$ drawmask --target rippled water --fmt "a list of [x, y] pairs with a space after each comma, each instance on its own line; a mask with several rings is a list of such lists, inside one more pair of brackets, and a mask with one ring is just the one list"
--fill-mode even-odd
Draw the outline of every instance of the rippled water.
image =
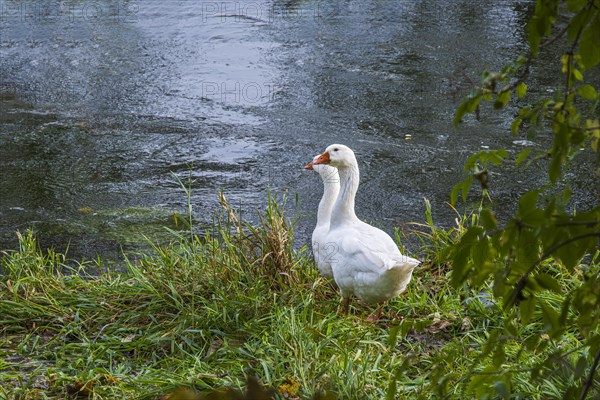
[[[518, 1], [429, 1], [323, 0], [190, 2], [145, 0], [112, 2], [0, 1], [0, 166], [2, 173], [0, 196], [0, 249], [16, 246], [15, 231], [35, 226], [44, 245], [69, 246], [71, 256], [120, 258], [122, 252], [135, 247], [141, 233], [158, 236], [165, 226], [175, 227], [173, 213], [186, 214], [186, 194], [176, 179], [192, 183], [191, 201], [199, 230], [211, 222], [219, 189], [248, 216], [265, 207], [267, 187], [278, 197], [299, 195], [298, 207], [288, 202], [291, 214], [299, 218], [298, 245], [308, 241], [321, 191], [319, 177], [301, 168], [330, 143], [344, 143], [356, 150], [363, 177], [357, 200], [358, 215], [387, 229], [410, 222], [423, 222], [423, 197], [431, 199], [438, 224], [448, 226], [456, 215], [446, 204], [451, 187], [460, 179], [465, 157], [481, 149], [504, 147], [514, 152], [542, 144], [542, 139], [513, 138], [508, 134], [512, 113], [483, 112], [480, 122], [469, 117], [457, 131], [451, 125], [453, 111], [484, 68], [498, 69], [524, 48], [523, 27], [527, 18], [526, 3]], [[521, 192], [545, 178], [541, 168], [521, 174], [502, 169], [492, 176], [492, 193], [502, 209], [508, 212]], [[598, 201], [598, 187], [592, 170], [581, 167], [575, 184], [577, 205], [585, 207]], [[543, 62], [534, 67], [534, 93], [548, 90], [558, 75]]]

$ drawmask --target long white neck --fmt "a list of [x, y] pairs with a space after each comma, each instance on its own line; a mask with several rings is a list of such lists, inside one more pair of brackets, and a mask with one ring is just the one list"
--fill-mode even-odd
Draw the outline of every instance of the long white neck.
[[359, 221], [355, 213], [355, 198], [358, 188], [360, 179], [359, 174], [359, 170], [357, 165], [352, 165], [347, 167], [339, 167], [338, 171], [340, 179], [340, 192], [334, 205], [331, 220], [331, 227], [339, 226], [344, 223], [350, 222]]
[[340, 189], [340, 184], [336, 169], [331, 168], [330, 173], [320, 174], [323, 181], [324, 189], [323, 195], [319, 203], [317, 217], [317, 227], [329, 226], [331, 218], [333, 206], [338, 196]]

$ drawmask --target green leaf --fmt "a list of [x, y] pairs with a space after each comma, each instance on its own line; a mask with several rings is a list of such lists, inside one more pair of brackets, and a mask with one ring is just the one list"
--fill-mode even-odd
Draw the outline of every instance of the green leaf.
[[586, 253], [592, 251], [597, 243], [597, 237], [594, 236], [584, 237], [578, 240], [571, 241], [567, 243], [566, 240], [569, 238], [573, 238], [585, 233], [587, 230], [577, 227], [573, 227], [569, 229], [563, 229], [564, 234], [558, 235], [555, 241], [550, 248], [561, 246], [551, 255], [558, 259], [571, 271], [577, 266]]
[[510, 99], [510, 95], [511, 95], [510, 91], [506, 90], [501, 92], [500, 93], [494, 103], [494, 108], [497, 109], [501, 109], [505, 107]]
[[552, 183], [556, 183], [562, 175], [562, 169], [569, 150], [569, 145], [571, 130], [567, 124], [557, 122], [554, 124], [553, 129], [555, 133], [553, 147], [551, 154], [551, 160], [549, 170], [549, 177]]
[[562, 171], [562, 159], [558, 157], [554, 156], [552, 160], [549, 170], [549, 176], [552, 183], [556, 183], [560, 176]]
[[470, 112], [474, 112], [477, 107], [478, 106], [480, 101], [480, 97], [478, 96], [476, 96], [472, 98], [467, 102], [467, 112], [472, 113]]
[[450, 196], [450, 203], [453, 207], [455, 205], [458, 199], [458, 195], [461, 189], [462, 185], [460, 183], [456, 185], [455, 185], [452, 190]]
[[[528, 192], [521, 196], [519, 200], [519, 208], [517, 216], [521, 221], [522, 223], [535, 226], [542, 224], [547, 220], [542, 210], [536, 207], [539, 195], [539, 191], [533, 190]], [[535, 240], [532, 238], [527, 240], [529, 240], [531, 245]], [[523, 231], [521, 236], [526, 233]]]
[[477, 169], [478, 163], [480, 159], [485, 160], [487, 159], [487, 152], [477, 152], [479, 153], [475, 153], [468, 157], [463, 168], [464, 172], [471, 172]]
[[472, 183], [473, 177], [474, 176], [470, 175], [463, 181], [462, 190], [462, 198], [463, 202], [467, 203], [468, 194]]
[[479, 104], [480, 99], [480, 95], [475, 95], [477, 96], [467, 98], [460, 104], [455, 113], [453, 121], [454, 125], [456, 126], [462, 122], [462, 119], [466, 113], [471, 113], [476, 109]]
[[505, 355], [504, 348], [503, 346], [497, 346], [495, 349], [492, 359], [493, 366], [497, 368], [497, 369], [500, 368], [505, 361], [506, 359]]
[[499, 396], [504, 399], [509, 399], [510, 395], [506, 384], [504, 381], [497, 381], [494, 385], [494, 389]]
[[498, 298], [504, 296], [504, 294], [506, 287], [505, 282], [505, 278], [502, 270], [501, 269], [497, 269], [495, 274], [494, 275], [493, 295]]
[[536, 209], [537, 202], [539, 197], [539, 191], [535, 190], [531, 190], [520, 197], [519, 202], [519, 214], [524, 215]]
[[534, 14], [527, 23], [526, 27], [526, 31], [528, 35], [528, 39], [531, 50], [534, 55], [536, 55], [538, 50], [539, 45], [543, 36], [545, 32], [544, 24], [547, 19], [543, 9], [543, 5], [536, 1], [536, 5]]
[[504, 159], [508, 157], [508, 153], [506, 150], [502, 149], [500, 150], [496, 150], [488, 152], [489, 156], [489, 161], [496, 165], [500, 165]]
[[574, 372], [574, 374], [575, 378], [579, 378], [583, 377], [588, 366], [588, 362], [584, 354], [578, 359]]
[[597, 99], [598, 95], [594, 87], [588, 84], [587, 84], [579, 87], [578, 87], [577, 91], [580, 96], [586, 100], [588, 100], [592, 101]]
[[531, 50], [535, 56], [536, 55], [542, 37], [548, 35], [553, 24], [555, 22], [558, 9], [558, 3], [556, 0], [544, 1], [537, 0], [534, 13], [527, 24], [526, 29]]
[[513, 135], [516, 135], [518, 132], [522, 123], [522, 118], [518, 117], [516, 118], [515, 118], [511, 124], [511, 131]]
[[553, 330], [559, 327], [559, 317], [558, 312], [545, 302], [541, 302], [540, 305], [541, 306], [543, 319], [546, 326], [546, 330], [549, 331]]
[[600, 61], [600, 39], [600, 15], [596, 14], [596, 19], [585, 28], [581, 34], [579, 46], [579, 50], [581, 57], [581, 62], [587, 71], [597, 65]]
[[[534, 230], [528, 229], [527, 231], [523, 230], [518, 234], [517, 251], [517, 255], [516, 260], [525, 264], [526, 268], [529, 268], [531, 264], [538, 262], [542, 250], [540, 240], [537, 234]], [[542, 210], [537, 209], [533, 216], [528, 216], [526, 219], [527, 223], [531, 223], [533, 225], [537, 224], [539, 225], [546, 222]], [[539, 218], [536, 220], [533, 218]]]
[[468, 100], [464, 100], [459, 106], [456, 111], [454, 117], [453, 122], [455, 126], [456, 126], [462, 122], [462, 117], [466, 114], [467, 110], [467, 104]]
[[[578, 12], [571, 20], [568, 27], [567, 36], [568, 40], [573, 41], [576, 37], [581, 28], [589, 23], [590, 12], [591, 11], [587, 8]], [[585, 3], [588, 0], [584, 0]]]
[[535, 21], [532, 17], [528, 22], [526, 26], [526, 30], [530, 47], [533, 55], [537, 55], [538, 50], [541, 39], [540, 35], [535, 27]]
[[527, 86], [523, 81], [516, 86], [516, 93], [519, 99], [522, 99], [526, 94], [527, 90]]
[[536, 303], [535, 298], [532, 294], [529, 297], [523, 300], [519, 304], [519, 312], [521, 319], [521, 323], [524, 325], [528, 324], [534, 312]]
[[472, 248], [478, 243], [480, 235], [484, 233], [483, 228], [476, 226], [468, 229], [462, 236], [459, 242], [455, 245], [452, 266], [452, 284], [456, 287], [461, 285], [467, 277], [472, 267], [469, 263]]
[[524, 343], [525, 347], [529, 352], [533, 352], [539, 344], [540, 338], [541, 337], [536, 334], [535, 334], [525, 339]]
[[560, 322], [563, 326], [567, 324], [567, 318], [568, 318], [571, 311], [571, 304], [572, 298], [570, 294], [569, 294], [562, 303], [560, 312], [559, 319]]
[[488, 340], [483, 344], [483, 348], [480, 355], [482, 359], [490, 355], [493, 350], [498, 346], [503, 346], [503, 341], [499, 339], [500, 335], [500, 330], [496, 329], [490, 332]]
[[575, 12], [579, 10], [588, 3], [588, 0], [567, 0], [567, 7], [570, 12]]
[[526, 149], [521, 152], [520, 152], [515, 161], [515, 165], [518, 166], [524, 162], [532, 151], [532, 149]]
[[535, 276], [536, 281], [542, 288], [558, 293], [562, 293], [562, 289], [559, 283], [555, 278], [548, 274], [544, 273], [541, 273]]
[[504, 323], [504, 327], [506, 331], [507, 332], [511, 335], [515, 336], [516, 337], [519, 335], [517, 331], [516, 320], [514, 319], [506, 319]]
[[474, 265], [481, 267], [485, 262], [488, 258], [489, 252], [489, 242], [486, 237], [483, 237], [473, 246], [472, 251], [472, 257]]
[[497, 225], [497, 221], [492, 211], [488, 209], [483, 209], [480, 214], [480, 222], [482, 226], [487, 230], [485, 231], [490, 231], [496, 228]]

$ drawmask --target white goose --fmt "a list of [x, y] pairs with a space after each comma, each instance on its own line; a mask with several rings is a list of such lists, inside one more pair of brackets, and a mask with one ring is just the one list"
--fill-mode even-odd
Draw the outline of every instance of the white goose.
[[[343, 311], [347, 313], [350, 296], [354, 295], [366, 303], [381, 303], [397, 296], [405, 290], [412, 276], [413, 269], [421, 262], [401, 254], [393, 239], [383, 231], [362, 221], [356, 216], [354, 208], [356, 194], [359, 184], [359, 172], [357, 160], [352, 150], [345, 145], [335, 144], [329, 146], [313, 163], [313, 167], [324, 164], [336, 167], [339, 174], [341, 189], [333, 208], [330, 225], [330, 229], [325, 241], [335, 246], [335, 253], [330, 259], [333, 275], [343, 298]], [[382, 305], [371, 319], [378, 320], [382, 310]]]
[[[307, 169], [311, 169], [319, 173], [323, 182], [324, 192], [322, 197], [319, 203], [317, 215], [317, 223], [312, 235], [312, 245], [314, 258], [318, 268], [322, 276], [329, 280], [333, 279], [333, 274], [330, 262], [331, 252], [335, 247], [327, 244], [326, 239], [330, 226], [330, 220], [333, 206], [340, 190], [340, 182], [338, 172], [336, 168], [323, 164], [315, 165], [311, 162], [303, 168]], [[315, 156], [313, 161], [316, 161], [319, 156]]]

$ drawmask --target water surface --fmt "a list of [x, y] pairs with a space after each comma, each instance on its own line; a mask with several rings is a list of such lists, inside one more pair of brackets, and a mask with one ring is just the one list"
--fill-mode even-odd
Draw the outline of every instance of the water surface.
[[[191, 184], [191, 202], [198, 232], [208, 228], [217, 205], [217, 193], [220, 189], [248, 217], [265, 208], [268, 185], [275, 196], [299, 197], [298, 206], [288, 202], [289, 213], [298, 219], [298, 247], [309, 240], [321, 191], [319, 177], [301, 168], [330, 143], [345, 143], [356, 151], [363, 176], [357, 199], [357, 215], [386, 229], [424, 220], [423, 197], [431, 200], [437, 224], [450, 226], [456, 214], [447, 205], [449, 191], [462, 176], [462, 165], [469, 154], [483, 149], [503, 147], [515, 154], [527, 146], [542, 146], [547, 137], [528, 141], [508, 135], [515, 104], [502, 114], [484, 109], [479, 122], [469, 116], [457, 131], [451, 125], [455, 107], [484, 69], [498, 69], [526, 48], [522, 34], [528, 8], [521, 1], [419, 1], [337, 0], [196, 2], [147, 0], [112, 2], [0, 1], [0, 166], [2, 173], [0, 196], [0, 249], [16, 247], [15, 231], [35, 227], [43, 244], [68, 249], [72, 257], [120, 259], [123, 251], [135, 250], [141, 234], [161, 238], [165, 226], [177, 228], [173, 214], [186, 214], [187, 197], [178, 180]], [[503, 167], [492, 175], [492, 195], [507, 216], [521, 193], [546, 179], [542, 167], [520, 173]], [[576, 205], [582, 209], [598, 202], [598, 185], [592, 169], [582, 165], [575, 170]], [[532, 93], [550, 90], [558, 74], [551, 69], [553, 59], [534, 65]]]

